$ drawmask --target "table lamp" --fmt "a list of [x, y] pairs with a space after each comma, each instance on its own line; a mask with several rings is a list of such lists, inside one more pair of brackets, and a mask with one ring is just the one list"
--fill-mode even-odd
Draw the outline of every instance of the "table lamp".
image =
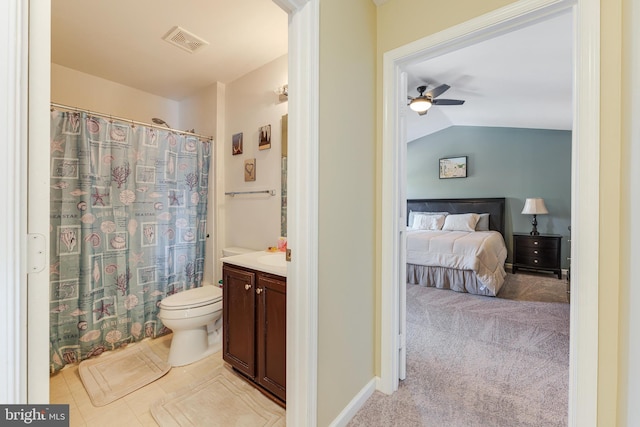
[[523, 209], [521, 213], [524, 214], [529, 214], [533, 215], [532, 224], [532, 230], [529, 234], [534, 236], [540, 234], [537, 230], [537, 221], [536, 216], [543, 214], [548, 214], [548, 211], [542, 198], [527, 198]]

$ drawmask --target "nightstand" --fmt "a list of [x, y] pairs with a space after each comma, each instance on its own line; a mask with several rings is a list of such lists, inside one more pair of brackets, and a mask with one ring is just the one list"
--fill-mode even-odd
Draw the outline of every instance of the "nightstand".
[[513, 233], [513, 255], [512, 273], [516, 273], [518, 269], [526, 269], [548, 271], [557, 274], [559, 279], [562, 279], [561, 262], [561, 235], [544, 235], [542, 234], [534, 236], [522, 233]]

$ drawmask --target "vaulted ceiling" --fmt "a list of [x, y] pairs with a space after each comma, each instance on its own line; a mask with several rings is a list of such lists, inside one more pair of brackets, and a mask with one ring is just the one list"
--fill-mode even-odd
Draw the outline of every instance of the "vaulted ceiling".
[[409, 141], [451, 126], [485, 126], [567, 130], [572, 130], [573, 113], [573, 17], [570, 11], [530, 26], [408, 66], [408, 96], [418, 96], [417, 87], [428, 83], [428, 89], [445, 83], [452, 87], [437, 98], [442, 99], [457, 99], [466, 100], [462, 106], [433, 106], [426, 115], [420, 116], [407, 108], [407, 136]]

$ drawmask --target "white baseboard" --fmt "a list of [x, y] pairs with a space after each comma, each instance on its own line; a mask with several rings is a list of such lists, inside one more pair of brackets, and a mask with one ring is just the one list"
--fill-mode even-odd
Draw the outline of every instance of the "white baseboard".
[[376, 385], [379, 378], [375, 377], [368, 382], [343, 410], [331, 423], [329, 427], [342, 427], [346, 426], [373, 393], [376, 389]]

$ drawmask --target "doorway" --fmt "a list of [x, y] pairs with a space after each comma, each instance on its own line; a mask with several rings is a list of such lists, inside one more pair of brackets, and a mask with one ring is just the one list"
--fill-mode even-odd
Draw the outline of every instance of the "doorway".
[[[584, 313], [597, 313], [598, 284], [597, 279], [597, 236], [579, 232], [597, 226], [597, 221], [579, 214], [591, 203], [597, 204], [599, 176], [590, 176], [575, 166], [582, 164], [597, 164], [599, 142], [598, 138], [599, 112], [595, 102], [581, 103], [576, 100], [597, 98], [599, 83], [598, 71], [587, 67], [588, 58], [597, 57], [598, 47], [596, 42], [586, 42], [589, 29], [599, 25], [599, 13], [586, 0], [574, 6], [573, 2], [561, 1], [548, 5], [536, 0], [531, 0], [512, 7], [507, 7], [420, 40], [387, 53], [384, 58], [383, 95], [384, 109], [389, 112], [389, 120], [383, 123], [382, 236], [381, 345], [381, 391], [389, 394], [397, 389], [404, 357], [400, 351], [403, 331], [402, 286], [404, 282], [404, 227], [406, 215], [403, 179], [399, 179], [406, 155], [404, 118], [398, 109], [406, 97], [403, 70], [406, 65], [418, 60], [436, 56], [550, 16], [573, 8], [577, 21], [576, 35], [578, 48], [575, 55], [574, 122], [572, 144], [572, 228], [575, 232], [572, 250], [572, 281], [579, 275], [583, 285], [579, 291], [574, 292], [571, 309], [571, 370], [569, 412], [569, 424], [590, 425], [596, 419], [594, 410], [597, 393], [597, 336], [593, 336], [592, 331], [597, 330], [597, 316], [587, 317]], [[575, 349], [578, 341], [585, 344], [579, 355]]]

